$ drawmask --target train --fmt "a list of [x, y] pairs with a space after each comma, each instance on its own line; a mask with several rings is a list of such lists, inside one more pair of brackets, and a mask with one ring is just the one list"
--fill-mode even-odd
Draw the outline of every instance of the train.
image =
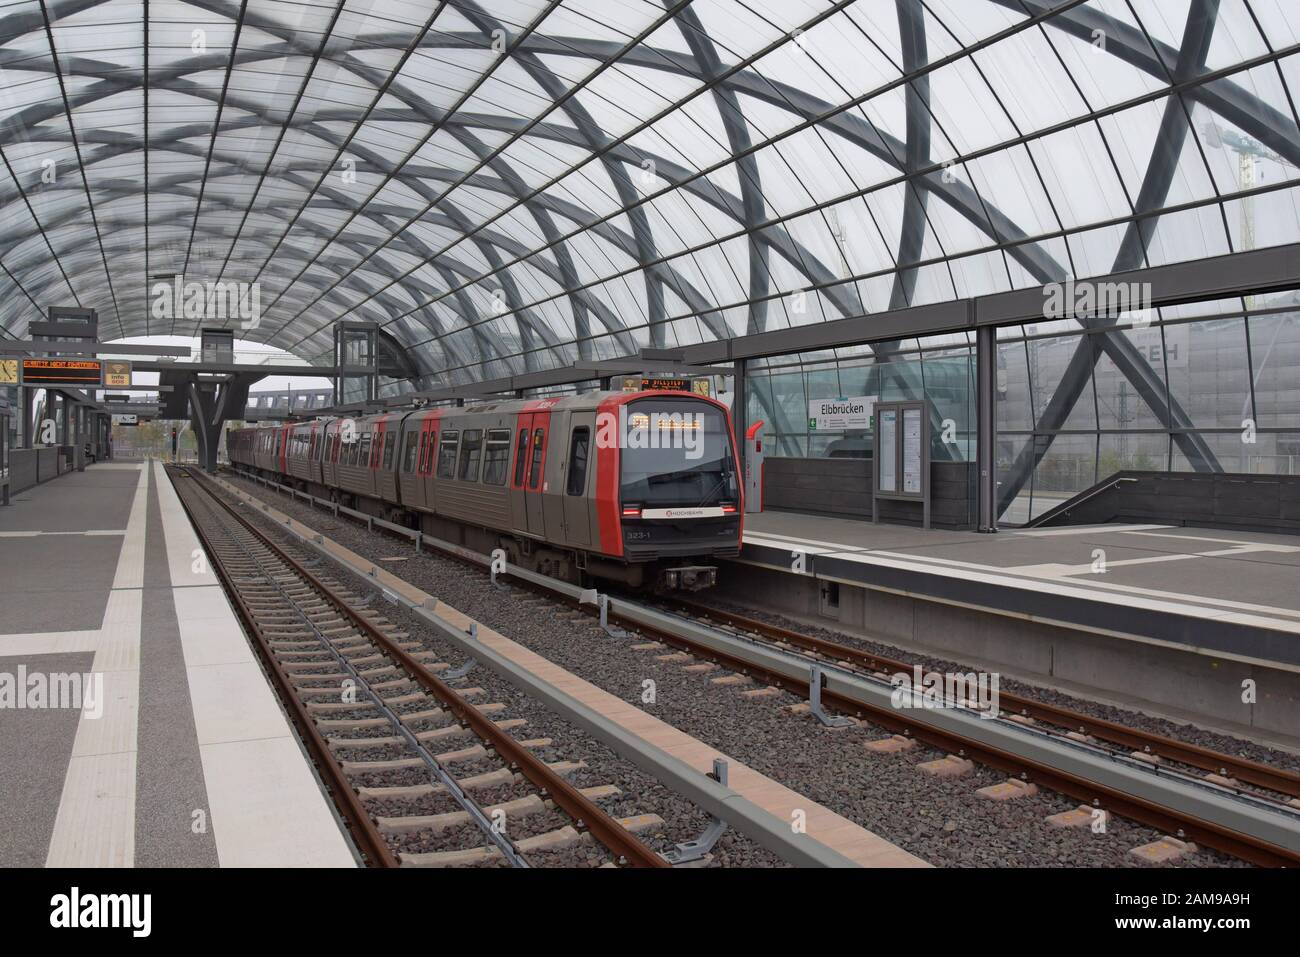
[[596, 391], [571, 396], [495, 401], [467, 406], [411, 409], [354, 418], [324, 418], [270, 427], [231, 429], [227, 435], [227, 453], [234, 469], [266, 477], [401, 526], [484, 553], [504, 549], [508, 563], [586, 586], [594, 579], [616, 582], [634, 589], [695, 592], [717, 584], [717, 560], [740, 555], [744, 509], [734, 431], [728, 407], [710, 397], [679, 391]]

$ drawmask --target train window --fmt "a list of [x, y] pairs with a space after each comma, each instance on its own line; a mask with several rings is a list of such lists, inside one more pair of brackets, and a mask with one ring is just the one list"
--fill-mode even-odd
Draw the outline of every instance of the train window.
[[508, 429], [494, 429], [488, 431], [483, 471], [483, 484], [500, 486], [505, 484], [509, 465], [509, 450], [510, 433]]
[[459, 431], [443, 431], [438, 455], [437, 472], [437, 478], [448, 479], [454, 477], [455, 473], [456, 456], [459, 437]]
[[519, 430], [513, 481], [514, 487], [522, 487], [527, 459], [529, 433], [527, 427]]
[[433, 458], [434, 452], [438, 450], [438, 433], [433, 429], [429, 429], [429, 451], [426, 451], [424, 457], [424, 472], [426, 476], [433, 471]]
[[411, 473], [414, 469], [416, 464], [416, 457], [421, 436], [413, 431], [405, 433], [405, 446], [403, 451], [402, 466], [402, 470], [407, 473]]
[[545, 442], [545, 429], [539, 428], [534, 431], [532, 459], [529, 477], [529, 489], [536, 490], [540, 484]]
[[590, 431], [588, 427], [575, 428], [571, 437], [566, 493], [572, 496], [582, 495], [585, 491], [586, 479], [590, 440]]
[[483, 429], [469, 429], [464, 431], [461, 444], [461, 453], [458, 477], [464, 481], [477, 482], [479, 478], [479, 466], [482, 455], [483, 443]]
[[366, 432], [354, 447], [356, 451], [354, 456], [353, 463], [357, 465], [368, 464], [372, 440], [370, 434]]
[[385, 444], [383, 458], [383, 468], [386, 470], [391, 470], [397, 442], [397, 433], [393, 432], [385, 433]]

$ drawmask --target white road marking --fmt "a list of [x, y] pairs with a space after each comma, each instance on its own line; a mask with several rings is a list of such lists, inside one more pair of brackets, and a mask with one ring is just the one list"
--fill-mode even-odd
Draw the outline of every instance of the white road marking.
[[173, 594], [208, 803], [209, 821], [221, 866], [318, 866], [353, 867], [357, 865], [285, 716], [270, 687], [208, 560], [197, 559], [202, 547], [160, 462], [154, 464]]
[[99, 719], [80, 718], [45, 863], [51, 867], [131, 867], [134, 863], [134, 849], [140, 653], [148, 495], [148, 474], [141, 468], [103, 623], [96, 637], [91, 672], [103, 673], [104, 711]]

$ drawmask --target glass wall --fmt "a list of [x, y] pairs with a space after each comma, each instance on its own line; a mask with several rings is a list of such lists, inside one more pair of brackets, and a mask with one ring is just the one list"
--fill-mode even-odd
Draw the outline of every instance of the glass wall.
[[1085, 333], [1072, 319], [1000, 329], [997, 369], [997, 467], [1003, 524], [1021, 524], [1121, 470], [1212, 471], [1292, 475], [1300, 472], [1300, 293], [1288, 292], [1242, 300], [1216, 300], [1148, 311], [1149, 323], [1122, 319], [1103, 332]]
[[816, 430], [808, 406], [812, 400], [859, 398], [892, 401], [927, 397], [935, 404], [932, 425], [932, 456], [937, 460], [973, 460], [975, 452], [974, 341], [966, 332], [948, 335], [877, 343], [874, 347], [864, 346], [756, 360], [747, 369], [747, 419], [750, 424], [763, 420], [767, 454], [780, 457], [868, 457], [871, 452], [871, 430]]

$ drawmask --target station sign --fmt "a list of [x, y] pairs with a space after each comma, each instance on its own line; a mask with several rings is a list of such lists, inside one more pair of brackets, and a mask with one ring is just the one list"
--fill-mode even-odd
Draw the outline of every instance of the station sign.
[[879, 397], [874, 395], [846, 398], [809, 400], [808, 410], [809, 431], [832, 432], [864, 430], [868, 430], [872, 427], [871, 420], [873, 408]]
[[128, 360], [103, 360], [104, 371], [103, 386], [111, 388], [129, 388], [132, 384], [132, 363]]
[[16, 385], [19, 381], [19, 361], [16, 359], [0, 359], [0, 385]]
[[684, 391], [707, 397], [710, 396], [710, 380], [706, 377], [628, 375], [622, 377], [621, 390], [625, 392], [648, 391]]
[[116, 424], [124, 426], [134, 426], [138, 425], [139, 419], [138, 415], [134, 414], [122, 414], [116, 417]]
[[20, 361], [23, 385], [34, 386], [83, 386], [98, 387], [102, 385], [103, 363], [97, 359], [24, 358]]

